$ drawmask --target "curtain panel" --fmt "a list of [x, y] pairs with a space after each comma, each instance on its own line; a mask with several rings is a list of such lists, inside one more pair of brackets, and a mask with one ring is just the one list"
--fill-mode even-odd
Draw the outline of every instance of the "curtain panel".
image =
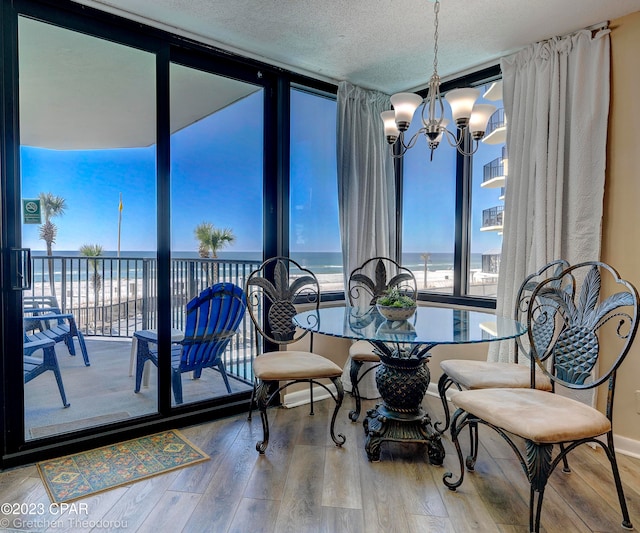
[[379, 92], [362, 89], [347, 82], [340, 82], [337, 96], [337, 164], [339, 213], [345, 284], [346, 288], [349, 274], [366, 260], [376, 256], [394, 257], [396, 246], [395, 200], [395, 181], [392, 158], [384, 135], [380, 113], [391, 108], [389, 96]]
[[[337, 166], [339, 214], [345, 285], [345, 297], [348, 302], [348, 280], [350, 273], [368, 259], [378, 256], [395, 258], [396, 242], [396, 191], [393, 161], [384, 134], [380, 113], [391, 108], [389, 95], [357, 87], [347, 82], [340, 82], [337, 95]], [[375, 382], [375, 372], [369, 372], [358, 385], [362, 398], [375, 398], [379, 396]], [[351, 391], [349, 372], [351, 361], [349, 357], [344, 368], [342, 380], [346, 391]], [[364, 363], [361, 373], [369, 369], [372, 363]]]
[[[504, 230], [497, 300], [497, 315], [512, 316], [518, 287], [527, 274], [555, 259], [563, 258], [572, 263], [599, 259], [606, 159], [606, 138], [608, 119], [610, 86], [610, 40], [608, 28], [593, 35], [591, 31], [583, 30], [571, 35], [534, 44], [501, 61], [504, 109], [507, 121], [508, 178], [505, 200]], [[489, 349], [489, 360], [513, 361], [514, 343], [498, 343]]]

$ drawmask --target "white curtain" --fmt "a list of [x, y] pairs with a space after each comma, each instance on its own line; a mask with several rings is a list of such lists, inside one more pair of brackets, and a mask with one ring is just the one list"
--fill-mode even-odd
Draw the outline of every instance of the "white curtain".
[[[502, 61], [504, 107], [507, 120], [508, 176], [505, 201], [504, 230], [497, 300], [497, 315], [511, 316], [517, 290], [524, 277], [554, 259], [563, 258], [572, 263], [599, 259], [606, 156], [606, 140], [609, 104], [610, 41], [609, 30], [602, 30], [593, 37], [591, 31], [583, 30], [572, 35], [534, 44]], [[489, 349], [489, 360], [513, 361], [513, 343], [497, 343]]]
[[[340, 82], [337, 96], [337, 163], [339, 215], [344, 271], [345, 289], [350, 272], [371, 257], [382, 256], [395, 258], [396, 243], [395, 202], [396, 189], [392, 158], [384, 134], [380, 113], [391, 108], [389, 96], [379, 92], [362, 89], [347, 82]], [[378, 397], [373, 371], [369, 372], [359, 386], [362, 397]], [[351, 391], [349, 375], [350, 358], [345, 365], [342, 379], [346, 390]], [[367, 369], [371, 364], [365, 363], [361, 372]]]
[[347, 82], [340, 82], [337, 96], [337, 163], [339, 215], [340, 223], [345, 283], [352, 270], [371, 257], [379, 256], [394, 257], [396, 245], [395, 200], [395, 182], [392, 159], [384, 135], [380, 113], [391, 108], [389, 96], [379, 92], [362, 89]]

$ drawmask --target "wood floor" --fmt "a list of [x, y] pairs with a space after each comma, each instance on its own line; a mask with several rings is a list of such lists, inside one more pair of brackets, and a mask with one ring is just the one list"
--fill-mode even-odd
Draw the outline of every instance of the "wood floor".
[[[449, 469], [457, 473], [457, 460], [449, 440], [445, 439], [447, 453], [444, 468], [429, 465], [423, 445], [383, 443], [380, 463], [370, 463], [364, 450], [362, 424], [348, 422], [347, 412], [353, 401], [347, 396], [336, 428], [348, 438], [344, 448], [337, 448], [327, 435], [330, 403], [326, 400], [317, 404], [315, 416], [309, 417], [308, 407], [270, 410], [271, 440], [265, 456], [259, 456], [254, 447], [262, 432], [259, 416], [248, 422], [245, 415], [182, 429], [185, 435], [212, 457], [209, 461], [80, 500], [63, 514], [25, 515], [0, 515], [0, 531], [41, 531], [205, 532], [290, 532], [365, 533], [384, 532], [493, 532], [512, 533], [528, 531], [528, 483], [510, 448], [496, 435], [484, 430], [475, 474], [468, 474], [458, 492], [450, 492], [442, 483], [442, 474]], [[603, 452], [582, 446], [570, 455], [572, 474], [564, 474], [558, 469], [552, 476], [546, 492], [542, 518], [543, 532], [622, 532], [620, 509], [607, 461]], [[34, 465], [0, 473], [0, 502], [41, 504], [48, 509], [49, 501]], [[619, 464], [633, 523], [640, 528], [640, 460], [619, 455]], [[442, 410], [435, 398], [427, 397], [424, 402], [437, 418]], [[365, 407], [373, 407], [374, 401], [367, 401]]]

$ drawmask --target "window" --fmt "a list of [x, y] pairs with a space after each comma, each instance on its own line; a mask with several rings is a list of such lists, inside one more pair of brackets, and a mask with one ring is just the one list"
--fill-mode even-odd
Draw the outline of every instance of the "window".
[[[342, 289], [342, 266], [337, 198], [336, 157], [336, 106], [333, 85], [224, 53], [163, 31], [138, 24], [122, 24], [116, 15], [87, 14], [84, 7], [70, 3], [62, 9], [46, 2], [16, 2], [0, 10], [6, 37], [2, 53], [4, 69], [2, 130], [0, 155], [3, 165], [2, 207], [7, 216], [2, 245], [7, 248], [32, 248], [33, 288], [27, 297], [55, 297], [64, 314], [72, 314], [85, 339], [91, 368], [85, 369], [83, 357], [59, 357], [68, 404], [85, 406], [82, 410], [55, 408], [55, 417], [45, 416], [55, 403], [64, 404], [64, 392], [46, 387], [47, 378], [24, 384], [22, 358], [5, 357], [1, 372], [13, 407], [2, 416], [4, 458], [11, 454], [14, 464], [30, 460], [42, 453], [40, 439], [60, 435], [46, 453], [58, 453], [76, 429], [91, 433], [82, 446], [93, 447], [109, 423], [109, 435], [128, 435], [132, 426], [155, 430], [173, 418], [225, 416], [251, 396], [251, 364], [256, 344], [252, 328], [241, 329], [225, 352], [225, 366], [233, 394], [231, 402], [221, 377], [184, 381], [182, 406], [175, 400], [171, 381], [154, 367], [136, 395], [132, 393], [137, 359], [132, 340], [135, 331], [156, 329], [163, 335], [182, 326], [188, 300], [217, 279], [243, 285], [248, 274], [266, 257], [287, 252], [319, 273], [325, 291]], [[42, 193], [66, 200], [66, 209], [52, 220], [58, 231], [47, 230], [53, 246], [49, 251], [40, 236], [41, 223], [31, 216], [23, 222], [21, 203], [33, 208]], [[2, 339], [13, 348], [23, 342], [22, 306], [16, 291], [7, 298], [9, 312], [3, 315]], [[223, 246], [202, 245], [194, 230], [201, 223], [232, 232], [234, 239]], [[157, 348], [169, 356], [169, 336]], [[86, 386], [88, 373], [101, 376]], [[20, 140], [19, 157], [14, 157], [16, 139]], [[8, 254], [1, 268], [9, 269]]]
[[[484, 138], [475, 154], [463, 157], [444, 139], [431, 155], [422, 134], [415, 146], [405, 154], [402, 166], [402, 263], [415, 273], [423, 298], [430, 300], [443, 300], [492, 307], [495, 301], [501, 253], [504, 191], [507, 170], [505, 140], [506, 134], [502, 104], [501, 81], [494, 83], [483, 80], [496, 79], [499, 72], [497, 67], [479, 74], [472, 80], [455, 80], [442, 90], [473, 84], [482, 92], [478, 103], [491, 103], [498, 108], [491, 119]], [[421, 124], [416, 114], [408, 133], [408, 138], [416, 132]], [[445, 117], [451, 121], [449, 108], [445, 104]]]
[[322, 292], [343, 291], [344, 285], [338, 207], [336, 148], [336, 102], [334, 98], [293, 88], [291, 92], [290, 149], [290, 254], [292, 258], [317, 274]]
[[498, 108], [490, 120], [485, 136], [473, 158], [471, 182], [470, 256], [467, 294], [475, 296], [496, 297], [502, 242], [502, 237], [505, 181], [507, 173], [507, 163], [505, 139], [506, 130], [502, 106], [501, 81], [480, 87], [483, 95], [481, 102], [493, 104]]
[[[256, 85], [177, 64], [170, 63], [171, 122], [171, 216], [172, 296], [176, 304], [172, 308], [171, 326], [177, 330], [183, 330], [185, 322], [185, 305], [207, 287], [219, 282], [229, 282], [243, 287], [249, 272], [261, 262], [263, 246], [263, 146], [264, 88]], [[224, 354], [226, 371], [234, 391], [247, 389], [242, 380], [250, 379], [250, 361], [245, 355], [252, 348], [243, 335], [236, 335]], [[203, 372], [198, 381], [199, 391], [195, 386], [183, 387], [185, 404], [221, 396], [224, 390], [216, 372]], [[248, 325], [248, 315], [244, 327]]]
[[[155, 276], [157, 241], [155, 56], [148, 52], [25, 17], [18, 18], [20, 71], [20, 142], [21, 188], [23, 198], [41, 200], [42, 220], [22, 225], [22, 246], [33, 249], [33, 289], [24, 293], [25, 307], [52, 306], [70, 318], [87, 339], [86, 351], [74, 336], [78, 357], [66, 357], [72, 351], [60, 343], [49, 357], [61, 368], [59, 391], [47, 389], [45, 378], [24, 385], [24, 438], [29, 440], [157, 412], [155, 393], [131, 403], [133, 382], [125, 372], [131, 356], [131, 337], [148, 316], [156, 313], [157, 280]], [[26, 322], [25, 334], [37, 336], [40, 322]], [[60, 409], [64, 389], [66, 398], [76, 408]], [[92, 369], [85, 368], [81, 352], [86, 353]], [[42, 368], [52, 368], [49, 360]], [[109, 373], [119, 367], [123, 372]]]
[[[433, 153], [433, 159], [429, 161], [430, 153], [423, 136], [418, 139], [418, 144], [407, 152], [403, 159], [404, 165], [402, 239], [402, 264], [415, 273], [419, 289], [452, 295], [453, 289], [456, 207], [456, 151], [444, 139]], [[407, 140], [419, 129], [421, 122], [416, 116], [408, 131]]]

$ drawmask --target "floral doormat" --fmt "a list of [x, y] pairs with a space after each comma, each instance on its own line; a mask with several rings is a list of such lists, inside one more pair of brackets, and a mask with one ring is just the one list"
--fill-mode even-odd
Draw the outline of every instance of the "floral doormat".
[[57, 503], [68, 502], [123, 485], [207, 460], [208, 456], [190, 442], [176, 430], [163, 432], [92, 450], [38, 463], [37, 467], [52, 502]]

